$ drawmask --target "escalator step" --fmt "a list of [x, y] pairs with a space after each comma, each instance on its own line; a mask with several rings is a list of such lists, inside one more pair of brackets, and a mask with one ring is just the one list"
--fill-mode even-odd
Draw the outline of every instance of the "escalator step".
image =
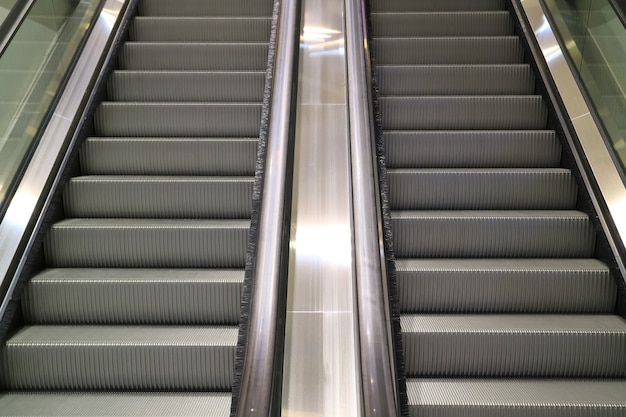
[[390, 205], [393, 210], [509, 210], [572, 209], [576, 208], [577, 186], [569, 170], [560, 168], [538, 169], [525, 169], [394, 169], [388, 171]]
[[115, 176], [106, 176], [85, 176], [72, 178], [65, 187], [63, 197], [65, 213], [68, 217], [135, 218], [244, 218], [251, 216], [251, 206], [254, 177], [215, 177]]
[[217, 71], [209, 72], [149, 71], [115, 71], [110, 78], [107, 86], [108, 98], [113, 101], [132, 101], [136, 102], [155, 101], [177, 102], [181, 101], [194, 102], [262, 102], [265, 76], [264, 71], [232, 72]]
[[44, 249], [48, 263], [51, 267], [103, 267], [122, 268], [126, 267], [177, 268], [243, 268], [245, 264], [249, 220], [197, 220], [99, 219], [69, 219], [54, 224], [46, 236]]
[[530, 129], [545, 129], [547, 121], [547, 109], [541, 96], [425, 96], [423, 97], [383, 97], [379, 99], [380, 109], [383, 119], [383, 129], [390, 130], [428, 130], [497, 129], [513, 129], [517, 130]]
[[581, 378], [622, 378], [626, 376], [626, 320], [614, 315], [488, 315], [477, 316], [456, 315], [403, 315], [401, 319], [407, 376], [414, 377], [444, 376], [467, 377], [527, 377], [550, 378], [562, 377]]
[[529, 65], [524, 64], [518, 65], [462, 65], [379, 66], [377, 70], [380, 96], [445, 95], [529, 95], [534, 93], [535, 81]]
[[400, 310], [405, 313], [470, 313], [599, 314], [611, 314], [615, 308], [617, 289], [608, 267], [595, 259], [397, 259], [396, 264]]
[[475, 0], [471, 1], [461, 0], [428, 0], [418, 1], [396, 0], [373, 0], [371, 3], [371, 12], [388, 12], [392, 11], [405, 12], [444, 11], [476, 11], [505, 10], [505, 0]]
[[272, 10], [273, 2], [269, 0], [256, 0], [252, 2], [248, 0], [178, 0], [174, 2], [170, 0], [140, 0], [139, 5], [138, 14], [145, 16], [231, 16], [235, 17], [242, 16], [271, 16]]
[[410, 417], [450, 417], [454, 416], [475, 417], [499, 417], [503, 416], [526, 417], [619, 417], [626, 414], [626, 381], [598, 381], [588, 380], [566, 381], [542, 380], [482, 380], [460, 379], [410, 379], [406, 381]]
[[187, 136], [204, 137], [208, 136], [225, 137], [258, 137], [260, 126], [262, 105], [253, 103], [135, 103], [106, 102], [99, 105], [95, 114], [95, 129], [97, 134], [105, 136]]
[[118, 56], [120, 69], [127, 70], [219, 70], [265, 70], [267, 64], [268, 48], [268, 43], [176, 43], [154, 42], [126, 42], [121, 48]]
[[445, 257], [473, 258], [480, 257], [508, 257], [585, 258], [593, 256], [595, 241], [595, 233], [587, 215], [577, 211], [484, 211], [405, 211], [391, 212], [391, 223], [394, 231], [393, 242], [396, 258]]
[[426, 36], [430, 37], [441, 36], [505, 36], [513, 34], [514, 27], [509, 13], [505, 11], [489, 11], [485, 12], [421, 13], [380, 13], [372, 15], [372, 25], [373, 33], [378, 37], [409, 37]]
[[25, 390], [53, 389], [60, 390], [82, 389], [131, 390], [227, 390], [231, 387], [234, 369], [234, 357], [238, 331], [236, 327], [92, 326], [25, 326], [8, 340], [2, 350], [5, 388]]
[[227, 18], [205, 17], [145, 17], [139, 16], [134, 19], [130, 29], [130, 40], [145, 42], [149, 41], [164, 42], [242, 42], [261, 41], [265, 42], [270, 38], [271, 18], [266, 17], [248, 18], [235, 17]]
[[511, 36], [509, 37], [467, 37], [463, 38], [455, 37], [409, 38], [375, 38], [374, 45], [377, 51], [376, 60], [378, 65], [417, 65], [428, 64], [437, 65], [488, 64], [523, 64], [524, 51], [518, 37]]
[[141, 175], [226, 175], [234, 176], [254, 175], [258, 140], [254, 138], [130, 138], [119, 137], [113, 138], [91, 137], [85, 141], [80, 152], [82, 172], [86, 174]]
[[386, 145], [386, 160], [388, 168], [426, 168], [430, 167], [447, 168], [493, 168], [506, 167], [510, 168], [555, 167], [559, 166], [561, 155], [561, 146], [554, 131], [391, 131], [383, 132], [383, 139]]
[[32, 416], [74, 417], [95, 416], [108, 416], [112, 417], [131, 416], [163, 417], [180, 416], [228, 416], [230, 412], [231, 397], [230, 393], [191, 393], [163, 392], [155, 393], [73, 392], [35, 393], [27, 392], [11, 392], [0, 395], [0, 415], [5, 416], [27, 415]]
[[242, 286], [244, 275], [243, 269], [214, 270], [188, 269], [48, 269], [33, 277], [27, 284], [22, 304], [25, 320], [30, 323], [51, 324], [188, 324], [236, 325], [239, 318]]

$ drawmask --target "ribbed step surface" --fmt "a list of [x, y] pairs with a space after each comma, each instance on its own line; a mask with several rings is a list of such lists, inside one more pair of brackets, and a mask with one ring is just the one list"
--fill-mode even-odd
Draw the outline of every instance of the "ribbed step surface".
[[408, 379], [407, 390], [410, 406], [410, 417], [444, 417], [453, 416], [476, 417], [499, 417], [504, 416], [529, 417], [620, 417], [626, 414], [626, 381], [596, 381], [590, 380], [568, 381], [542, 380], [482, 380], [460, 379]]
[[513, 23], [507, 11], [492, 12], [422, 13], [382, 13], [372, 15], [372, 28], [376, 36], [394, 37], [437, 36], [505, 36], [513, 34]]
[[253, 176], [257, 150], [258, 138], [174, 138], [118, 137], [112, 138], [94, 137], [86, 140], [81, 150], [81, 166], [85, 174], [138, 175], [200, 175], [205, 176], [218, 175], [239, 176], [246, 175]]
[[[411, 209], [426, 210], [496, 210], [519, 209], [526, 210], [549, 209], [574, 209], [576, 204], [577, 188], [569, 170], [554, 168], [549, 169], [396, 169], [388, 171], [389, 188], [391, 197], [390, 204], [397, 210]], [[518, 190], [526, 190], [523, 194]]]
[[231, 218], [236, 219], [250, 217], [254, 177], [216, 177], [114, 176], [99, 176], [77, 177], [70, 180], [64, 191], [64, 200], [65, 214], [70, 217], [153, 218]]
[[505, 4], [504, 0], [480, 0], [470, 1], [448, 0], [432, 0], [418, 1], [396, 0], [375, 0], [371, 2], [371, 8], [372, 12], [388, 12], [392, 11], [407, 12], [424, 12], [447, 11], [483, 11], [500, 10], [504, 9]]
[[248, 17], [257, 16], [267, 16], [272, 14], [272, 2], [268, 0], [260, 0], [252, 2], [248, 0], [231, 0], [227, 1], [219, 0], [188, 0], [173, 2], [169, 0], [145, 0], [139, 2], [139, 14], [145, 16], [170, 16], [168, 17], [183, 16], [189, 17], [198, 16], [230, 16], [235, 17], [244, 16]]
[[235, 269], [216, 270], [190, 269], [48, 269], [33, 277], [27, 285], [23, 305], [25, 320], [29, 322], [68, 324], [121, 324], [126, 323], [234, 325], [238, 322], [244, 271]]
[[592, 256], [595, 243], [595, 233], [586, 214], [576, 211], [471, 211], [404, 211], [392, 212], [391, 221], [394, 232], [394, 245], [395, 253], [398, 258], [441, 257], [561, 257], [579, 258]]
[[4, 370], [4, 388], [27, 390], [51, 389], [162, 390], [229, 390], [232, 384], [237, 327], [188, 327], [88, 326], [26, 326], [8, 340], [2, 350]]
[[261, 41], [266, 43], [270, 36], [271, 24], [271, 19], [266, 17], [252, 18], [241, 18], [233, 17], [229, 18], [217, 17], [181, 17], [177, 18], [167, 17], [136, 17], [130, 29], [130, 37], [132, 41], [177, 42], [218, 42], [222, 41], [239, 42]]
[[617, 289], [608, 267], [595, 259], [422, 259], [398, 259], [396, 263], [400, 309], [407, 313], [537, 313], [609, 314], [614, 311], [616, 301]]
[[378, 77], [379, 89], [381, 96], [442, 95], [459, 95], [463, 94], [472, 95], [531, 95], [534, 91], [534, 77], [528, 65], [522, 64], [518, 65], [430, 65], [408, 66], [379, 66], [378, 71]]
[[18, 392], [14, 393], [4, 393], [0, 398], [0, 416], [12, 416], [21, 415], [27, 409], [29, 416], [69, 416], [73, 417], [96, 416], [157, 416], [161, 417], [182, 416], [228, 416], [230, 412], [231, 397], [230, 393], [114, 393], [66, 392], [44, 393]]
[[96, 219], [70, 219], [59, 222], [52, 226], [45, 241], [46, 257], [51, 266], [59, 267], [141, 267], [236, 268], [244, 268], [249, 220], [200, 220]]

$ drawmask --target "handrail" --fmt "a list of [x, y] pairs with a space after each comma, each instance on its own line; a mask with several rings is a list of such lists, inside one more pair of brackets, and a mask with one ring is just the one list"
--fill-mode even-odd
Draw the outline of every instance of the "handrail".
[[382, 217], [376, 165], [374, 116], [372, 104], [371, 77], [371, 63], [367, 40], [366, 11], [364, 0], [346, 0], [346, 47], [348, 83], [349, 123], [351, 147], [354, 226], [354, 237], [360, 353], [364, 408], [365, 416], [399, 416], [399, 405], [390, 310], [382, 232]]
[[609, 0], [609, 2], [624, 27], [626, 28], [626, 0]]
[[5, 20], [0, 27], [0, 57], [2, 57], [11, 40], [24, 21], [35, 1], [36, 0], [19, 0], [11, 9]]
[[280, 4], [275, 55], [273, 65], [272, 88], [263, 183], [263, 195], [259, 216], [257, 254], [253, 268], [252, 293], [247, 331], [247, 344], [243, 364], [240, 394], [235, 415], [239, 417], [279, 415], [280, 405], [274, 393], [281, 389], [276, 380], [277, 368], [283, 364], [277, 357], [277, 351], [282, 352], [282, 347], [278, 346], [278, 329], [281, 300], [284, 295], [281, 290], [285, 236], [289, 227], [285, 220], [289, 212], [285, 207], [290, 142], [294, 71], [296, 60], [296, 47], [298, 43], [299, 0], [277, 0]]

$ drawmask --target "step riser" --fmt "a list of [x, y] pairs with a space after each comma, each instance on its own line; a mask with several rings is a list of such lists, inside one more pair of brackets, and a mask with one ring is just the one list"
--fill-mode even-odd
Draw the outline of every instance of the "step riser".
[[190, 18], [184, 19], [162, 18], [146, 18], [138, 17], [133, 22], [130, 29], [130, 39], [133, 41], [148, 42], [146, 41], [167, 42], [265, 42], [270, 38], [271, 19], [208, 19]]
[[507, 12], [475, 13], [433, 14], [434, 13], [421, 14], [372, 14], [373, 33], [378, 37], [410, 37], [425, 36], [429, 37], [446, 36], [506, 36], [513, 35], [513, 23]]
[[503, 10], [505, 6], [504, 0], [480, 0], [474, 1], [444, 0], [410, 1], [402, 0], [376, 0], [371, 2], [371, 12], [416, 12], [439, 11], [479, 11], [484, 10], [488, 11], [495, 10]]
[[390, 130], [448, 130], [481, 129], [527, 129], [538, 130], [546, 128], [547, 118], [547, 110], [541, 98], [534, 96], [516, 96], [512, 97], [437, 97], [379, 98], [380, 109], [383, 119], [383, 129]]
[[272, 2], [265, 0], [260, 0], [252, 2], [248, 0], [230, 0], [226, 2], [218, 0], [188, 0], [172, 2], [171, 0], [150, 0], [140, 2], [138, 11], [139, 15], [150, 16], [187, 16], [191, 17], [200, 16], [245, 16], [249, 17], [258, 16], [271, 16], [272, 12]]

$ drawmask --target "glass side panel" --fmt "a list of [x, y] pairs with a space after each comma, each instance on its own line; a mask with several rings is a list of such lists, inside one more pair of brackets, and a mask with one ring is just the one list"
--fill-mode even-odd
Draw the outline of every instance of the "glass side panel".
[[65, 76], [102, 0], [38, 0], [31, 9], [0, 59], [0, 140], [0, 204], [4, 205], [15, 176], [20, 169], [47, 115]]
[[623, 171], [626, 167], [626, 30], [608, 0], [544, 0], [543, 3], [554, 23], [556, 30], [568, 52], [600, 120]]
[[17, 0], [0, 0], [0, 25], [2, 25], [13, 7], [17, 2]]

